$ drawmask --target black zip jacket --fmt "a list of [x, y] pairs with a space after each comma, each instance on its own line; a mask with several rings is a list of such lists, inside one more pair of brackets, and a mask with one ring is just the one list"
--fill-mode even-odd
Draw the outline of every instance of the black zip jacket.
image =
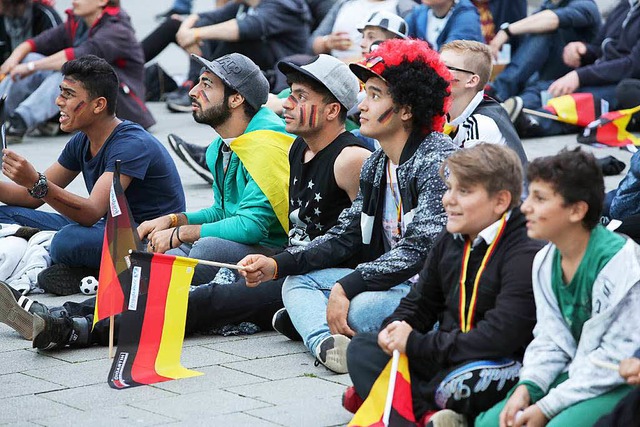
[[[443, 367], [449, 367], [467, 361], [508, 357], [521, 359], [525, 348], [532, 338], [532, 331], [536, 321], [535, 305], [532, 287], [532, 264], [535, 255], [543, 243], [527, 238], [524, 215], [516, 207], [512, 212], [503, 235], [496, 247], [479, 282], [476, 310], [472, 328], [468, 333], [461, 333], [459, 317], [459, 284], [462, 264], [464, 240], [444, 231], [437, 241], [422, 271], [418, 282], [401, 302], [395, 312], [383, 322], [382, 328], [396, 320], [404, 320], [414, 328], [408, 339], [406, 353], [411, 360], [417, 359], [426, 363], [436, 363]], [[483, 241], [470, 252], [466, 283], [467, 307], [471, 298], [473, 282], [488, 247]], [[432, 330], [437, 321], [441, 322], [438, 329]]]

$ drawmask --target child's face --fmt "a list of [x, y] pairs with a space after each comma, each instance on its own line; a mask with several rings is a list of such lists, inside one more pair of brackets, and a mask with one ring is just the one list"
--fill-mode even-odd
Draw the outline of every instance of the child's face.
[[576, 221], [573, 215], [575, 210], [573, 205], [567, 204], [562, 196], [556, 192], [554, 188], [550, 183], [539, 180], [529, 183], [529, 195], [522, 205], [521, 210], [526, 217], [527, 221], [527, 233], [530, 238], [551, 241], [558, 237], [564, 231]]
[[372, 77], [366, 80], [365, 87], [366, 96], [361, 102], [358, 107], [361, 113], [360, 118], [361, 127], [360, 130], [363, 135], [380, 140], [386, 136], [394, 134], [403, 126], [402, 115], [405, 114], [402, 110], [394, 104], [390, 91], [386, 82], [378, 77]]
[[377, 41], [384, 41], [389, 38], [387, 34], [382, 28], [378, 27], [371, 26], [367, 26], [364, 30], [362, 35], [362, 39], [360, 44], [362, 57], [370, 52], [370, 48], [373, 43]]
[[466, 235], [473, 239], [484, 229], [499, 219], [508, 208], [511, 200], [509, 191], [503, 190], [491, 196], [482, 184], [470, 184], [459, 181], [452, 172], [446, 180], [447, 191], [443, 195], [442, 201], [447, 217], [446, 229], [450, 233], [458, 233]]

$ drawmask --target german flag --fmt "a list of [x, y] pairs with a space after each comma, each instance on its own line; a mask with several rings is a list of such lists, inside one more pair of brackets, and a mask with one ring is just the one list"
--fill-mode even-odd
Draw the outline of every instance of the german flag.
[[184, 368], [180, 362], [186, 319], [189, 287], [198, 260], [168, 255], [134, 251], [130, 257], [132, 282], [130, 309], [121, 315], [118, 342], [118, 349], [108, 377], [109, 384], [112, 388], [119, 389], [200, 375], [201, 373]]
[[577, 126], [584, 127], [593, 121], [602, 114], [602, 107], [603, 101], [596, 97], [590, 93], [575, 93], [550, 99], [544, 108], [546, 110], [557, 116], [559, 121]]
[[[258, 130], [243, 134], [231, 142], [230, 147], [236, 154], [253, 179], [268, 199], [283, 229], [287, 234], [289, 227], [289, 216], [288, 185], [282, 185], [289, 182], [289, 168], [288, 151], [294, 139], [291, 135], [269, 130]], [[260, 156], [255, 155], [256, 149], [260, 150]]]
[[[398, 354], [397, 368], [394, 373], [393, 364], [395, 356], [389, 362], [376, 380], [368, 396], [347, 427], [359, 427], [388, 426], [395, 427], [416, 426], [415, 416], [413, 412], [413, 405], [408, 360], [406, 354]], [[392, 394], [388, 423], [385, 425], [384, 414], [389, 394]], [[395, 379], [395, 383], [389, 386], [392, 374]]]
[[582, 134], [578, 136], [578, 142], [588, 144], [595, 144], [599, 143], [615, 147], [621, 147], [632, 144], [636, 146], [640, 146], [640, 138], [635, 136], [626, 129], [629, 122], [633, 114], [640, 111], [640, 105], [633, 108], [605, 113], [596, 120], [587, 125]]
[[134, 223], [125, 194], [120, 182], [120, 160], [116, 162], [110, 194], [110, 207], [107, 214], [101, 259], [98, 290], [94, 315], [94, 324], [101, 320], [120, 313], [127, 310], [131, 278], [130, 273], [125, 257], [129, 255], [129, 250], [142, 250], [142, 246], [137, 232], [134, 228]]

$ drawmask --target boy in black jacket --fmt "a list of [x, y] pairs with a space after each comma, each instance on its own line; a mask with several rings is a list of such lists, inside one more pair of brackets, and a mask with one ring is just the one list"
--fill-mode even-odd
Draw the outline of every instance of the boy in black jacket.
[[515, 152], [503, 146], [484, 143], [455, 153], [443, 162], [440, 170], [448, 188], [442, 199], [447, 216], [446, 230], [438, 238], [421, 273], [418, 283], [402, 301], [393, 314], [384, 321], [380, 333], [356, 334], [348, 349], [348, 367], [354, 386], [346, 391], [343, 403], [348, 410], [355, 411], [362, 399], [366, 398], [374, 382], [389, 360], [389, 355], [396, 349], [408, 355], [415, 416], [426, 422], [430, 418], [435, 427], [446, 419], [465, 426], [466, 420], [501, 399], [517, 380], [523, 350], [530, 340], [535, 317], [531, 272], [533, 258], [541, 245], [527, 237], [524, 217], [518, 208], [522, 185], [522, 170], [520, 161]]

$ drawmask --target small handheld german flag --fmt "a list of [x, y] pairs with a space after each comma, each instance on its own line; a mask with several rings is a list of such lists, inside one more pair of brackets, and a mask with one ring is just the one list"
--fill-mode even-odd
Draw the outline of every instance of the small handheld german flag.
[[600, 143], [608, 146], [619, 147], [630, 145], [640, 146], [640, 138], [635, 136], [626, 129], [632, 115], [640, 111], [640, 104], [634, 108], [614, 111], [604, 114], [597, 119], [586, 126], [582, 134], [578, 134], [578, 142], [588, 144], [595, 144]]

